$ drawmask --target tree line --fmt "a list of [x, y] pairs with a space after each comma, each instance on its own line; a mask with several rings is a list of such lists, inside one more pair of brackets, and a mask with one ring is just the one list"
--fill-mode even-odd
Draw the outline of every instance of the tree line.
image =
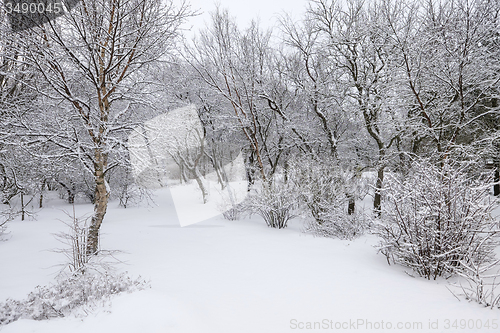
[[[499, 182], [498, 95], [500, 76], [499, 2], [482, 0], [374, 0], [358, 1], [309, 0], [304, 16], [297, 20], [283, 13], [273, 29], [265, 29], [256, 21], [242, 28], [226, 9], [215, 8], [210, 21], [191, 41], [183, 34], [182, 25], [194, 13], [187, 3], [153, 0], [82, 0], [78, 6], [58, 19], [14, 34], [5, 24], [0, 31], [0, 177], [1, 200], [7, 205], [14, 197], [40, 195], [48, 188], [61, 190], [71, 203], [77, 193], [82, 193], [95, 205], [89, 234], [88, 253], [98, 252], [98, 235], [110, 197], [121, 198], [137, 188], [132, 177], [127, 137], [142, 123], [179, 106], [195, 104], [204, 128], [205, 162], [219, 171], [229, 144], [243, 150], [249, 184], [270, 184], [267, 189], [279, 196], [278, 177], [287, 191], [300, 194], [317, 224], [339, 218], [339, 208], [347, 217], [355, 212], [355, 202], [369, 192], [373, 194], [373, 211], [376, 216], [382, 215], [387, 172], [407, 177], [423, 159], [442, 170], [458, 163], [470, 163], [468, 174], [479, 179], [487, 165], [497, 170], [495, 182]], [[370, 191], [359, 185], [362, 173], [372, 173]]]

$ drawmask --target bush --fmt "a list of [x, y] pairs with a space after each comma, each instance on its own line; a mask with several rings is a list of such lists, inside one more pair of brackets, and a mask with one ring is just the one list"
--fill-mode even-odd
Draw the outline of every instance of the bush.
[[7, 227], [7, 221], [4, 221], [0, 223], [0, 241], [5, 240], [5, 238]]
[[[346, 239], [353, 239], [363, 234], [368, 227], [362, 214], [356, 212], [353, 208], [355, 200], [362, 197], [364, 193], [364, 188], [361, 183], [360, 179], [351, 172], [344, 172], [337, 166], [320, 165], [309, 163], [303, 163], [292, 168], [292, 176], [295, 186], [295, 190], [299, 195], [300, 201], [305, 208], [306, 212], [312, 219], [306, 222], [305, 231], [318, 236]], [[351, 203], [354, 211], [349, 211], [349, 205]]]
[[497, 288], [500, 287], [500, 272], [499, 261], [487, 264], [474, 264], [471, 266], [463, 265], [463, 269], [457, 274], [465, 280], [451, 286], [458, 288], [461, 292], [458, 296], [463, 296], [466, 300], [473, 301], [490, 308], [500, 308], [500, 295]]
[[20, 215], [11, 206], [0, 211], [0, 241], [4, 241], [8, 239], [7, 234], [8, 234], [7, 229], [7, 224], [11, 221], [18, 215]]
[[61, 264], [62, 268], [61, 273], [65, 273], [69, 271], [70, 274], [84, 273], [90, 270], [98, 272], [105, 272], [113, 270], [113, 265], [120, 261], [114, 256], [121, 251], [114, 250], [105, 250], [101, 249], [96, 253], [92, 254], [88, 253], [88, 247], [87, 245], [90, 222], [90, 217], [76, 217], [74, 204], [72, 214], [66, 212], [69, 221], [61, 221], [69, 228], [69, 232], [61, 232], [54, 235], [57, 240], [67, 246], [65, 248], [52, 250], [55, 252], [64, 254], [67, 260]]
[[0, 240], [2, 236], [4, 233], [5, 235], [6, 228], [7, 228], [5, 220], [1, 225], [0, 223]]
[[[154, 203], [152, 190], [141, 186], [136, 183], [128, 173], [124, 177], [120, 179], [115, 181], [115, 184], [111, 188], [111, 198], [118, 198], [120, 206], [124, 208], [133, 207], [139, 206], [142, 202], [150, 205]], [[117, 178], [115, 175], [115, 179]]]
[[26, 319], [42, 320], [57, 317], [63, 317], [72, 314], [77, 315], [86, 315], [96, 306], [104, 305], [109, 301], [111, 296], [124, 292], [130, 292], [144, 289], [150, 285], [147, 282], [139, 278], [135, 280], [130, 279], [125, 273], [115, 276], [108, 274], [97, 274], [87, 272], [83, 274], [75, 274], [60, 280], [55, 284], [42, 287], [38, 286], [35, 290], [28, 295], [27, 299], [20, 301], [9, 299], [4, 303], [0, 303], [0, 325], [5, 325], [21, 318]]
[[241, 188], [237, 189], [228, 184], [227, 183], [224, 190], [220, 192], [221, 197], [222, 201], [218, 203], [218, 208], [222, 213], [223, 217], [227, 220], [234, 221], [241, 219], [247, 213], [248, 209], [244, 201], [248, 191], [242, 192]]
[[68, 246], [68, 248], [55, 250], [55, 252], [62, 253], [65, 255], [67, 260], [63, 269], [67, 267], [71, 273], [76, 273], [80, 272], [83, 273], [86, 269], [90, 262], [95, 256], [91, 255], [87, 253], [87, 246], [89, 223], [89, 217], [85, 218], [80, 218], [76, 217], [74, 204], [73, 207], [73, 214], [65, 213], [70, 218], [70, 222], [63, 221], [64, 224], [69, 227], [70, 232], [60, 232], [54, 236], [62, 243]]
[[490, 180], [488, 176], [470, 176], [467, 171], [468, 167], [455, 164], [448, 164], [438, 167], [424, 161], [415, 161], [411, 170], [403, 180], [388, 173], [386, 183], [382, 222], [376, 225], [375, 233], [382, 238], [379, 249], [387, 257], [388, 261], [409, 267], [419, 275], [429, 279], [441, 276], [449, 276], [480, 263], [487, 264], [494, 260], [492, 249], [498, 244], [496, 232], [497, 222], [491, 215], [494, 208], [494, 201], [488, 196]]
[[368, 225], [365, 221], [364, 216], [360, 214], [347, 215], [343, 208], [342, 210], [335, 211], [333, 210], [329, 211], [328, 219], [321, 223], [316, 220], [310, 220], [306, 222], [304, 232], [314, 234], [312, 235], [323, 237], [345, 239], [352, 240], [364, 234]]
[[66, 316], [70, 314], [86, 314], [95, 307], [101, 305], [106, 305], [112, 295], [124, 292], [130, 292], [146, 288], [149, 284], [139, 278], [133, 281], [126, 273], [118, 274], [113, 273], [112, 262], [106, 261], [115, 251], [99, 251], [98, 254], [91, 255], [87, 253], [87, 239], [88, 229], [87, 218], [76, 218], [73, 205], [73, 214], [67, 214], [71, 221], [64, 223], [70, 228], [70, 232], [62, 232], [54, 236], [69, 247], [55, 251], [63, 254], [67, 257], [63, 267], [57, 278], [57, 283], [42, 287], [38, 286], [35, 290], [29, 294], [26, 300], [20, 301], [9, 299], [4, 303], [0, 303], [0, 325], [7, 324], [21, 318], [40, 320]]
[[222, 212], [223, 217], [227, 220], [233, 221], [240, 220], [242, 216], [245, 212], [245, 208], [243, 204], [239, 204], [233, 206], [226, 210], [223, 210], [223, 214]]
[[269, 227], [281, 229], [286, 228], [289, 220], [295, 217], [295, 210], [297, 207], [297, 196], [291, 186], [282, 180], [276, 179], [269, 181], [263, 182], [261, 189], [253, 193], [249, 196], [246, 204], [248, 209], [251, 214], [256, 214], [262, 217]]

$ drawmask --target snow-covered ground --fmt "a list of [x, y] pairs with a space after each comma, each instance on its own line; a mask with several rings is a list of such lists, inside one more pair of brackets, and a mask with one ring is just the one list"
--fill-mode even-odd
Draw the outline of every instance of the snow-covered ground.
[[[168, 189], [156, 191], [156, 206], [122, 209], [112, 202], [102, 227], [102, 248], [125, 251], [118, 258], [127, 262], [118, 268], [128, 271], [132, 278], [140, 276], [151, 280], [151, 289], [117, 296], [112, 299], [112, 307], [96, 311], [84, 318], [68, 317], [43, 321], [21, 320], [2, 327], [2, 333], [46, 332], [141, 333], [157, 332], [208, 333], [271, 333], [304, 331], [415, 332], [498, 332], [500, 313], [463, 300], [459, 302], [446, 288], [447, 280], [429, 281], [408, 276], [402, 267], [388, 265], [384, 256], [377, 254], [373, 246], [378, 242], [374, 236], [366, 235], [354, 241], [318, 238], [301, 233], [302, 221], [292, 220], [289, 228], [282, 230], [269, 229], [258, 217], [230, 222], [219, 216], [191, 226], [180, 228]], [[22, 299], [36, 286], [52, 283], [64, 257], [49, 250], [63, 246], [51, 235], [67, 228], [59, 219], [67, 219], [63, 211], [72, 209], [58, 199], [51, 199], [37, 215], [36, 220], [24, 221], [16, 220], [9, 225], [10, 239], [0, 243], [0, 302], [7, 298]], [[78, 216], [91, 212], [93, 207], [87, 203], [76, 206]], [[460, 329], [460, 319], [474, 324], [474, 328]], [[478, 329], [479, 324], [490, 327]]]

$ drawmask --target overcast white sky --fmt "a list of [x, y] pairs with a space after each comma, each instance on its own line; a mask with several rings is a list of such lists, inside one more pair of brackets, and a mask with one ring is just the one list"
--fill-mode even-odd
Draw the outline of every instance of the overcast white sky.
[[186, 27], [194, 26], [195, 31], [204, 25], [204, 22], [209, 22], [210, 18], [209, 13], [215, 9], [215, 4], [218, 3], [222, 6], [220, 7], [229, 9], [230, 14], [237, 19], [239, 28], [245, 28], [253, 18], [259, 17], [263, 27], [268, 28], [273, 26], [276, 21], [277, 16], [284, 11], [292, 14], [294, 18], [299, 18], [305, 9], [308, 0], [188, 0], [191, 5], [192, 9], [198, 9], [203, 13], [199, 16], [191, 19]]

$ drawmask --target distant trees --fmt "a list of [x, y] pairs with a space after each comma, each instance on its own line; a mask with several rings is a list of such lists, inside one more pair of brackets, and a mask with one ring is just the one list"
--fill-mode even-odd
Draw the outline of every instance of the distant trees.
[[384, 19], [380, 4], [375, 1], [367, 3], [359, 1], [347, 1], [345, 5], [332, 1], [320, 0], [311, 2], [309, 13], [317, 29], [324, 40], [323, 44], [326, 51], [325, 59], [328, 64], [339, 72], [338, 77], [339, 84], [345, 85], [348, 90], [346, 94], [351, 98], [350, 110], [359, 113], [363, 120], [364, 126], [370, 137], [376, 143], [377, 151], [377, 161], [372, 165], [377, 169], [377, 174], [374, 197], [374, 211], [380, 214], [381, 198], [381, 192], [387, 160], [388, 151], [394, 142], [397, 133], [394, 112], [393, 101], [394, 95], [393, 90], [394, 78], [391, 71], [393, 51], [390, 44], [390, 32], [385, 29]]
[[[288, 93], [296, 95], [295, 101], [285, 110], [280, 109], [280, 114], [285, 113], [287, 118], [293, 118], [292, 132], [300, 139], [305, 152], [313, 159], [332, 162], [338, 160], [340, 146], [349, 134], [347, 130], [350, 124], [346, 110], [346, 100], [349, 87], [341, 80], [342, 72], [328, 62], [328, 49], [322, 39], [315, 20], [309, 16], [302, 22], [295, 22], [289, 17], [284, 16], [281, 21], [284, 38], [284, 49], [282, 53], [280, 73], [284, 78], [283, 84], [287, 87]], [[300, 120], [308, 119], [307, 126], [300, 126]], [[346, 152], [342, 149], [341, 154]]]
[[343, 4], [332, 1], [317, 0], [310, 3], [308, 20], [314, 21], [319, 40], [324, 33], [323, 48], [326, 52], [323, 61], [343, 73], [335, 80], [349, 86], [348, 94], [356, 103], [350, 108], [361, 114], [367, 132], [377, 145], [377, 161], [374, 165], [377, 170], [374, 201], [374, 210], [380, 213], [381, 199], [385, 167], [396, 164], [396, 158], [404, 159], [402, 152], [425, 156], [433, 155], [437, 162], [454, 155], [470, 154], [470, 149], [484, 149], [484, 142], [478, 146], [481, 135], [485, 130], [482, 124], [486, 116], [498, 113], [498, 107], [494, 107], [491, 102], [499, 83], [498, 58], [498, 48], [493, 47], [495, 38], [493, 32], [498, 23], [499, 6], [497, 2], [483, 1], [446, 1], [438, 6], [431, 2], [422, 3], [413, 1], [349, 1]]
[[[315, 0], [309, 2], [305, 18], [297, 22], [286, 16], [280, 20], [281, 42], [271, 42], [271, 34], [262, 32], [255, 22], [242, 31], [224, 10], [216, 9], [211, 26], [201, 30], [200, 35], [185, 57], [195, 70], [206, 95], [198, 100], [206, 109], [219, 111], [218, 121], [227, 123], [230, 113], [249, 149], [248, 160], [255, 165], [262, 180], [269, 178], [277, 168], [287, 170], [289, 158], [310, 159], [317, 163], [328, 164], [331, 170], [352, 170], [354, 176], [367, 167], [375, 170], [374, 197], [374, 211], [378, 216], [381, 212], [384, 172], [388, 167], [402, 172], [410, 166], [408, 156], [434, 156], [436, 161], [448, 158], [462, 158], [465, 151], [487, 151], [486, 132], [495, 132], [484, 123], [498, 112], [494, 97], [498, 86], [497, 53], [495, 31], [498, 4], [486, 1], [446, 1], [440, 5], [409, 0], [387, 1], [347, 1]], [[216, 103], [217, 107], [206, 107], [208, 103]]]
[[[129, 183], [129, 164], [126, 138], [133, 127], [146, 121], [152, 110], [194, 103], [203, 126], [203, 152], [193, 151], [190, 159], [173, 152], [178, 162], [195, 173], [200, 164], [212, 164], [223, 187], [225, 177], [222, 165], [244, 149], [249, 183], [289, 182], [292, 161], [302, 165], [310, 186], [322, 187], [327, 182], [342, 178], [341, 206], [348, 205], [347, 214], [355, 213], [354, 201], [366, 192], [358, 187], [361, 170], [370, 169], [374, 175], [372, 191], [376, 216], [382, 213], [384, 180], [386, 170], [408, 173], [415, 158], [428, 158], [444, 167], [448, 159], [459, 161], [481, 160], [498, 151], [498, 94], [500, 81], [498, 16], [500, 7], [497, 1], [447, 0], [439, 4], [409, 0], [336, 1], [332, 0], [311, 0], [301, 21], [282, 16], [278, 32], [263, 30], [256, 21], [245, 28], [239, 27], [226, 10], [216, 9], [208, 26], [179, 53], [172, 51], [173, 40], [179, 35], [179, 24], [190, 14], [184, 3], [178, 8], [158, 0], [88, 0], [58, 20], [7, 38], [1, 49], [0, 78], [2, 117], [0, 160], [0, 188], [7, 197], [27, 186], [32, 193], [51, 182], [66, 191], [69, 201], [81, 188], [95, 207], [88, 251], [97, 251], [98, 231], [104, 217], [111, 188], [124, 179]], [[322, 207], [314, 207], [314, 200], [308, 203], [310, 213], [314, 215], [336, 205], [332, 195], [319, 192]], [[38, 169], [30, 170], [9, 164], [8, 156], [39, 165]], [[329, 176], [320, 179], [314, 170], [329, 170]], [[153, 87], [151, 81], [162, 82], [162, 88]]]
[[278, 124], [276, 116], [269, 106], [265, 93], [265, 88], [269, 80], [269, 75], [273, 71], [272, 62], [274, 51], [270, 44], [270, 32], [263, 31], [255, 21], [245, 30], [240, 30], [226, 11], [218, 9], [213, 13], [211, 25], [201, 32], [199, 39], [195, 41], [193, 46], [187, 49], [186, 59], [196, 70], [202, 81], [211, 91], [219, 96], [225, 112], [219, 116], [219, 120], [232, 119], [245, 141], [245, 146], [248, 153], [249, 176], [251, 181], [256, 177], [252, 174], [256, 171], [261, 179], [265, 179], [272, 175], [280, 162], [284, 137]]
[[398, 2], [391, 8], [386, 4], [384, 9], [394, 46], [399, 72], [404, 89], [398, 92], [406, 104], [408, 122], [406, 128], [410, 142], [408, 150], [415, 154], [433, 155], [436, 160], [442, 160], [447, 158], [462, 145], [476, 145], [481, 133], [486, 130], [482, 124], [486, 116], [498, 113], [498, 108], [492, 105], [491, 100], [496, 96], [500, 78], [498, 59], [500, 54], [495, 42], [498, 24], [499, 4], [494, 1], [461, 1], [445, 1], [438, 6], [430, 2], [422, 4], [418, 2]]
[[[0, 204], [10, 205], [12, 199], [19, 196], [21, 200], [21, 206], [20, 211], [24, 220], [25, 214], [25, 204], [29, 199], [23, 197], [39, 192], [39, 182], [41, 178], [40, 168], [34, 167], [41, 164], [27, 154], [17, 143], [17, 121], [20, 114], [31, 114], [37, 95], [26, 86], [19, 82], [23, 80], [32, 80], [37, 76], [23, 61], [24, 49], [10, 38], [10, 33], [5, 21], [0, 26], [0, 136]], [[12, 218], [18, 211], [9, 207], [8, 219]]]

